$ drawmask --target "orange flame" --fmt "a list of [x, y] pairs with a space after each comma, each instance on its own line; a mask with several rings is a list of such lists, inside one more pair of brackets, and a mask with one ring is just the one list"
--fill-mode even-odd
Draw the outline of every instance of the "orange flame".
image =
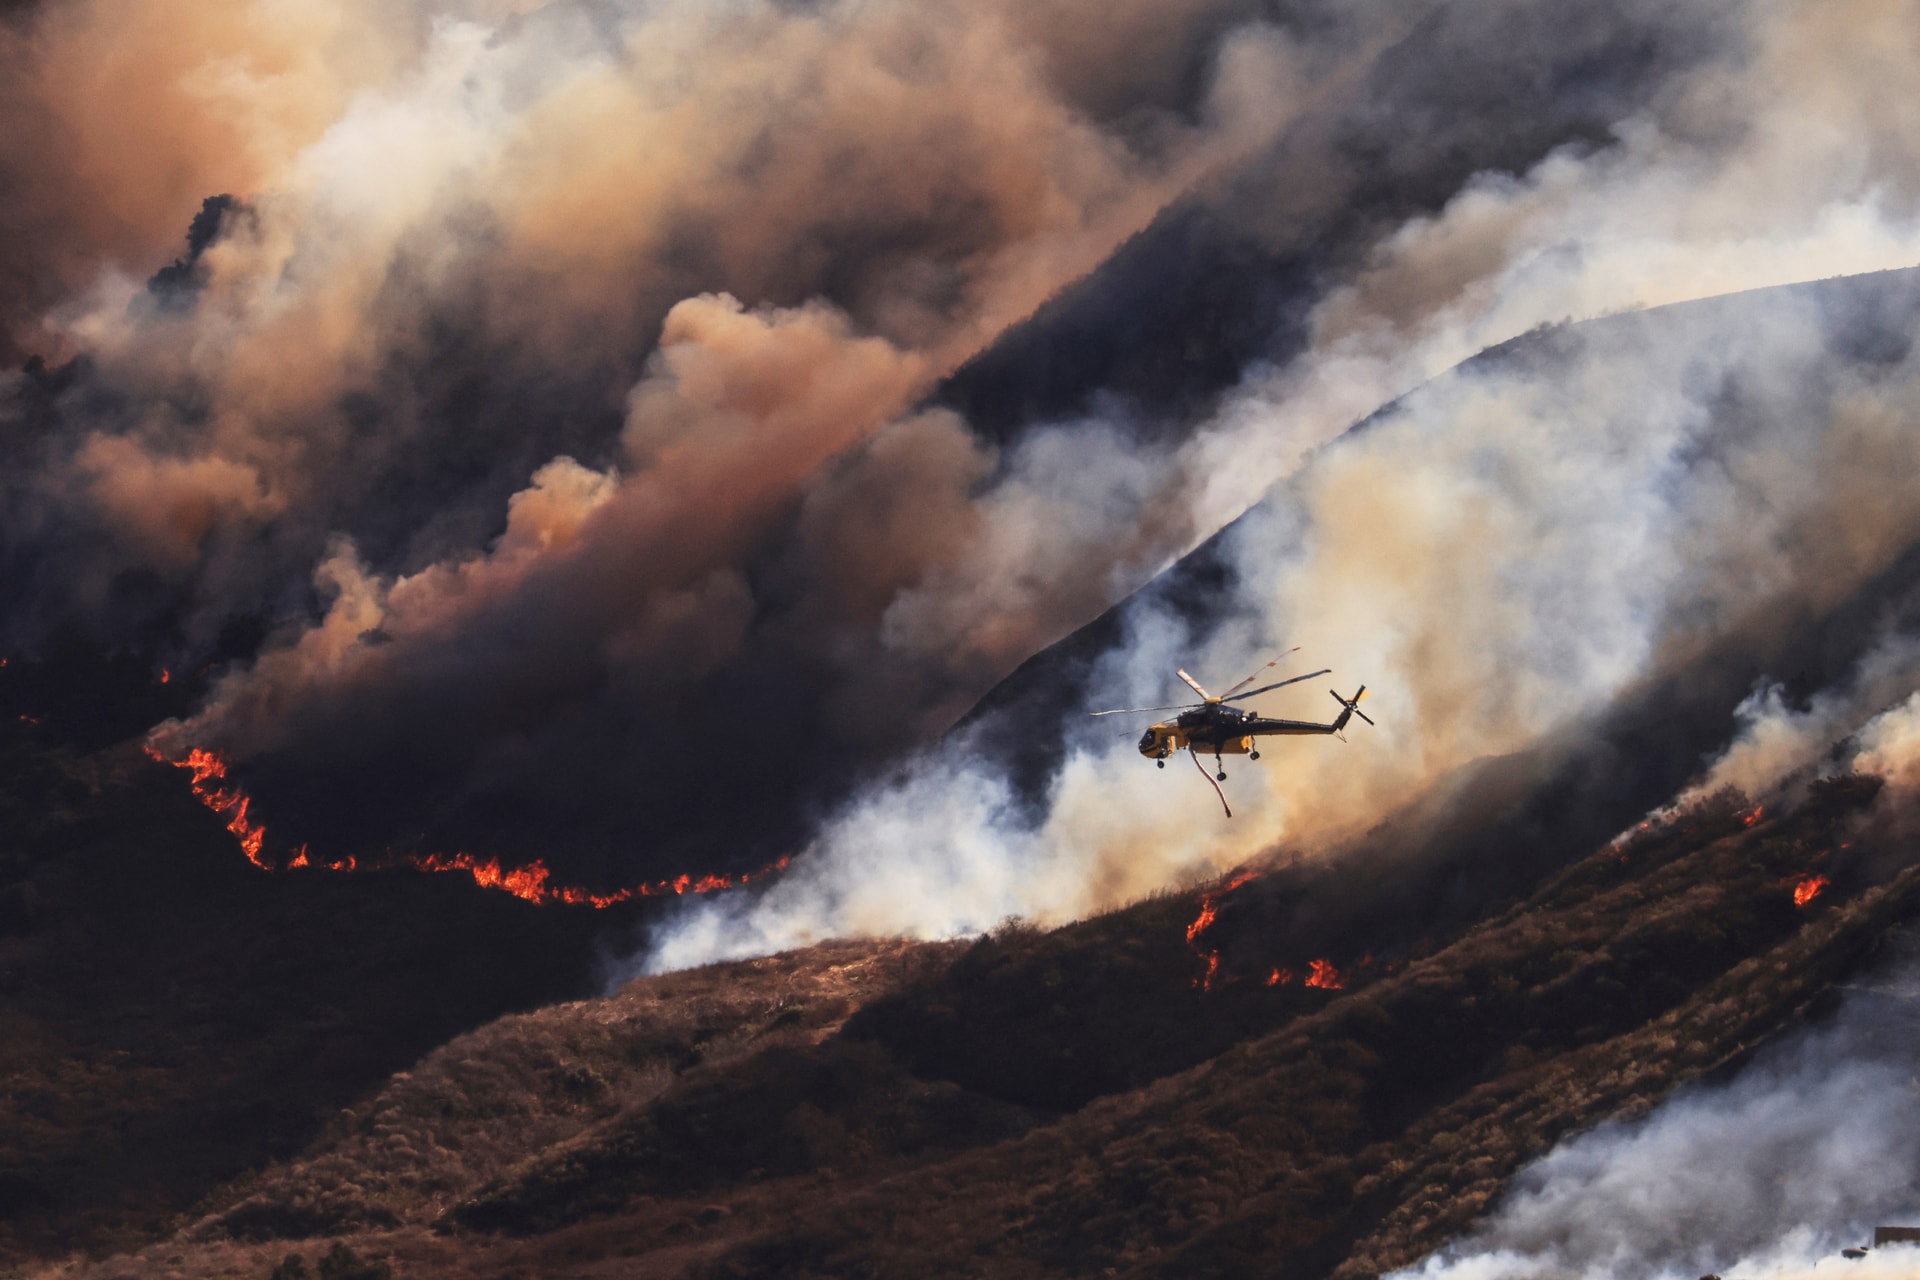
[[170, 683], [170, 670], [163, 669], [159, 677], [159, 683], [163, 685]]
[[1187, 927], [1185, 936], [1189, 944], [1194, 943], [1198, 936], [1210, 927], [1216, 916], [1216, 903], [1211, 895], [1203, 897], [1200, 915]]
[[[374, 867], [401, 867], [427, 873], [457, 872], [467, 874], [481, 887], [501, 890], [533, 904], [585, 905], [599, 910], [640, 897], [708, 893], [740, 886], [787, 868], [791, 859], [784, 856], [759, 870], [732, 876], [709, 874], [697, 878], [685, 875], [597, 895], [584, 887], [553, 884], [550, 870], [541, 859], [520, 867], [507, 867], [497, 858], [481, 858], [463, 852], [395, 855], [390, 853]], [[263, 855], [265, 827], [248, 819], [250, 799], [241, 789], [222, 787], [229, 767], [217, 752], [195, 748], [183, 760], [169, 761], [149, 745], [146, 753], [156, 760], [190, 770], [193, 793], [206, 806], [224, 819], [251, 863], [265, 870], [275, 869]], [[323, 866], [338, 873], [361, 870], [359, 859], [351, 854]], [[287, 865], [289, 869], [314, 866], [308, 846], [302, 844]]]
[[1196, 944], [1197, 938], [1210, 927], [1216, 917], [1219, 898], [1256, 879], [1259, 873], [1249, 870], [1237, 871], [1220, 889], [1202, 895], [1200, 914], [1188, 927], [1185, 934], [1188, 944], [1206, 963], [1206, 969], [1202, 976], [1194, 980], [1194, 985], [1205, 991], [1210, 990], [1218, 973], [1219, 965], [1218, 951], [1214, 949], [1203, 951]]
[[1309, 987], [1335, 990], [1344, 988], [1344, 981], [1338, 970], [1328, 959], [1317, 959], [1310, 962], [1311, 971], [1306, 979], [1305, 985]]
[[1760, 820], [1764, 813], [1764, 805], [1758, 805], [1744, 816], [1742, 822], [1745, 827], [1752, 827]]
[[[226, 819], [227, 830], [235, 836], [248, 860], [261, 869], [272, 869], [262, 855], [265, 833], [264, 826], [249, 820], [250, 798], [237, 788], [228, 789], [219, 785], [226, 777], [227, 765], [217, 753], [195, 748], [183, 760], [169, 762], [192, 772], [191, 787], [197, 798], [217, 815]], [[155, 760], [165, 760], [149, 746], [147, 751]]]
[[1281, 967], [1275, 967], [1263, 984], [1267, 986], [1290, 985], [1295, 979], [1295, 975], [1289, 968]]
[[1799, 881], [1794, 887], [1793, 900], [1796, 907], [1804, 907], [1814, 900], [1831, 883], [1827, 876], [1810, 876]]

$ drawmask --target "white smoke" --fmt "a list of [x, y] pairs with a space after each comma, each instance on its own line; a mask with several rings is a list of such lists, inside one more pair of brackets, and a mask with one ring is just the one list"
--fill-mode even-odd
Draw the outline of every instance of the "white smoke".
[[1920, 1049], [1910, 1036], [1911, 1005], [1920, 995], [1920, 971], [1909, 969], [1850, 998], [1833, 1026], [1801, 1035], [1767, 1055], [1728, 1084], [1687, 1088], [1642, 1121], [1606, 1125], [1566, 1142], [1518, 1176], [1486, 1224], [1396, 1280], [1688, 1280], [1712, 1272], [1737, 1280], [1795, 1280], [1812, 1276], [1920, 1276], [1920, 1248], [1901, 1246], [1873, 1252], [1863, 1263], [1840, 1258], [1840, 1249], [1870, 1242], [1876, 1225], [1920, 1225]]

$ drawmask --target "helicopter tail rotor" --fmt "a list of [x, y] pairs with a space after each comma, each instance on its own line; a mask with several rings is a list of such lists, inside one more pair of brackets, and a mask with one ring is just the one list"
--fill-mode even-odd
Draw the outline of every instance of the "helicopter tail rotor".
[[1333, 731], [1337, 733], [1347, 724], [1350, 717], [1356, 715], [1371, 726], [1376, 724], [1363, 712], [1359, 711], [1358, 705], [1367, 695], [1366, 686], [1362, 685], [1350, 699], [1343, 697], [1336, 692], [1329, 690], [1330, 695], [1344, 707], [1333, 726]]

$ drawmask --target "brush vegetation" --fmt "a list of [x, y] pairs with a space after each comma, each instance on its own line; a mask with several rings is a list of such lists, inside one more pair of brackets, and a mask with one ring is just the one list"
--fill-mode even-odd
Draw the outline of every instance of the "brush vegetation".
[[[1347, 981], [1338, 991], [1265, 983], [1274, 966], [1303, 967], [1285, 924], [1327, 883], [1275, 871], [1232, 891], [1213, 885], [1216, 921], [1190, 942], [1203, 891], [1165, 896], [1055, 931], [1009, 926], [967, 943], [849, 942], [631, 982], [616, 994], [513, 1014], [454, 1037], [328, 1117], [293, 1155], [228, 1183], [134, 1254], [61, 1266], [63, 1276], [283, 1276], [348, 1266], [408, 1276], [1204, 1276], [1360, 1277], [1416, 1261], [1481, 1215], [1516, 1170], [1580, 1127], [1647, 1110], [1682, 1082], [1736, 1065], [1760, 1043], [1811, 1013], [1887, 932], [1920, 908], [1920, 873], [1875, 781], [1850, 776], [1815, 785], [1794, 807], [1761, 816], [1732, 792], [1540, 876], [1527, 894], [1461, 926], [1393, 939], [1358, 931], [1332, 960]], [[191, 1094], [181, 1071], [147, 1063], [155, 1084], [143, 1095], [117, 1080], [104, 1090], [124, 1109], [171, 1116]], [[66, 1113], [68, 1146], [124, 1113]], [[1793, 888], [1816, 872], [1830, 887], [1801, 907]], [[1222, 958], [1210, 990], [1200, 984], [1210, 951]]]

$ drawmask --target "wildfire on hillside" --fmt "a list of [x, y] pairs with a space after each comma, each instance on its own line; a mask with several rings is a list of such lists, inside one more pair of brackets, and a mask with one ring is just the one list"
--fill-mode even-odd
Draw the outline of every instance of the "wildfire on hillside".
[[[1201, 947], [1198, 940], [1215, 922], [1220, 901], [1228, 894], [1259, 877], [1257, 872], [1242, 870], [1232, 875], [1222, 887], [1202, 895], [1199, 913], [1186, 929], [1186, 940], [1205, 965], [1203, 972], [1194, 979], [1193, 985], [1203, 991], [1211, 991], [1220, 975], [1221, 959], [1218, 949]], [[1310, 961], [1304, 985], [1311, 988], [1337, 990], [1345, 988], [1345, 979], [1330, 959], [1322, 958]], [[1290, 967], [1274, 966], [1261, 984], [1268, 987], [1292, 985], [1299, 977]], [[1373, 957], [1369, 954], [1359, 962], [1362, 968], [1371, 965]]]
[[[287, 870], [317, 867], [337, 872], [397, 868], [429, 873], [465, 873], [482, 887], [501, 890], [535, 905], [561, 904], [602, 909], [638, 898], [703, 894], [742, 886], [785, 868], [791, 859], [783, 857], [761, 869], [732, 876], [709, 874], [697, 877], [686, 874], [600, 894], [581, 886], [553, 884], [551, 870], [540, 859], [519, 867], [507, 867], [497, 858], [481, 858], [467, 853], [391, 854], [365, 866], [353, 854], [332, 862], [315, 862], [304, 843], [284, 865]], [[192, 790], [201, 803], [223, 819], [251, 864], [264, 870], [279, 870], [264, 854], [265, 826], [249, 818], [250, 798], [239, 787], [225, 785], [229, 766], [217, 752], [195, 748], [182, 760], [168, 760], [149, 746], [146, 753], [155, 760], [190, 770]]]
[[1796, 907], [1805, 907], [1820, 895], [1823, 890], [1830, 884], [1830, 879], [1822, 875], [1804, 877], [1795, 884], [1793, 892], [1793, 900]]

